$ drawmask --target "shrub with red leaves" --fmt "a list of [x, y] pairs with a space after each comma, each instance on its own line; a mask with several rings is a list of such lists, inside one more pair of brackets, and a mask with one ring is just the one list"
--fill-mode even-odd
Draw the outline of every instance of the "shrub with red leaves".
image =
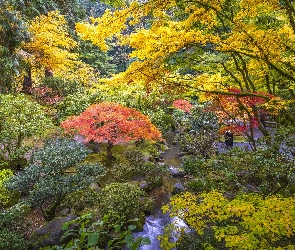
[[64, 98], [60, 96], [59, 96], [57, 91], [55, 91], [51, 88], [44, 86], [42, 87], [37, 87], [31, 88], [30, 92], [31, 92], [32, 95], [39, 103], [44, 104], [50, 105], [54, 105], [61, 101]]
[[185, 112], [190, 113], [190, 111], [193, 106], [191, 103], [186, 100], [182, 99], [178, 99], [180, 100], [175, 100], [172, 105], [174, 107], [177, 109], [179, 109]]

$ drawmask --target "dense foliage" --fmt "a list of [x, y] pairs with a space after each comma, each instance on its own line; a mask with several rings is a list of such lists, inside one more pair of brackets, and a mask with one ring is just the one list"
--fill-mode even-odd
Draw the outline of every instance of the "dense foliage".
[[[92, 214], [85, 214], [76, 219], [68, 222], [63, 225], [63, 230], [67, 230], [63, 238], [71, 237], [71, 241], [67, 243], [62, 246], [48, 247], [42, 248], [47, 250], [52, 249], [67, 249], [74, 248], [81, 249], [83, 248], [94, 249], [98, 247], [102, 248], [106, 245], [109, 250], [121, 248], [125, 246], [132, 250], [136, 250], [141, 245], [147, 245], [151, 243], [148, 238], [139, 237], [133, 241], [132, 232], [137, 227], [131, 223], [126, 227], [125, 227], [119, 223], [115, 224], [111, 230], [108, 226], [109, 215], [104, 216], [101, 220], [94, 220]], [[69, 229], [69, 225], [76, 225], [80, 228], [77, 230], [73, 229]], [[110, 233], [117, 234], [112, 238], [110, 237]], [[135, 219], [130, 221], [130, 223], [138, 221]]]
[[49, 129], [53, 128], [52, 122], [46, 115], [41, 106], [31, 100], [23, 94], [13, 95], [2, 95], [0, 97], [0, 118], [1, 122], [0, 127], [0, 145], [1, 149], [0, 156], [0, 168], [8, 167], [11, 168], [16, 168], [20, 169], [24, 165], [23, 158], [28, 149], [23, 143], [26, 138], [33, 136], [44, 135]]
[[[186, 193], [173, 197], [170, 203], [171, 207], [167, 206], [163, 207], [164, 212], [170, 211], [170, 216], [178, 216], [186, 221], [191, 228], [195, 230], [199, 235], [203, 235], [205, 230], [209, 224], [217, 241], [211, 245], [211, 242], [204, 242], [199, 246], [202, 248], [219, 249], [225, 247], [232, 249], [254, 249], [267, 248], [282, 249], [282, 247], [288, 247], [294, 237], [294, 197], [286, 198], [271, 196], [265, 198], [258, 194], [244, 194], [236, 197], [234, 200], [230, 201], [217, 191], [213, 191], [198, 195], [194, 195], [190, 193]], [[168, 239], [163, 236], [162, 241], [163, 249], [170, 249], [174, 245], [169, 243]]]
[[[54, 249], [137, 248], [143, 242], [141, 238], [132, 239], [132, 230], [142, 228], [145, 216], [162, 202], [168, 202], [171, 185], [166, 174], [170, 169], [171, 176], [181, 176], [172, 193], [171, 201], [163, 210], [184, 220], [188, 227], [180, 227], [175, 217], [161, 236], [161, 248], [167, 249], [293, 249], [295, 244], [294, 220], [295, 162], [294, 132], [295, 122], [295, 62], [295, 2], [290, 0], [148, 0], [144, 1], [110, 0], [36, 0], [32, 1], [0, 0], [0, 249], [27, 249], [32, 231], [57, 217], [73, 213], [77, 219], [64, 225], [68, 236], [73, 235]], [[221, 137], [227, 134], [225, 147]]]
[[79, 164], [90, 152], [82, 145], [74, 142], [61, 139], [54, 141], [50, 141], [45, 145], [43, 149], [35, 153], [33, 156], [31, 164], [21, 172], [18, 173], [12, 177], [6, 182], [5, 187], [9, 190], [15, 190], [26, 196], [27, 202], [33, 207], [39, 207], [43, 215], [46, 220], [53, 220], [56, 210], [60, 205], [67, 195], [76, 191], [87, 188], [91, 182], [95, 182], [95, 177], [103, 172], [104, 168], [98, 164]]
[[78, 133], [85, 137], [85, 141], [106, 142], [108, 143], [107, 151], [109, 160], [111, 157], [111, 148], [118, 143], [125, 143], [134, 140], [140, 140], [144, 139], [157, 140], [161, 139], [161, 133], [150, 121], [148, 117], [142, 114], [138, 111], [134, 109], [125, 107], [119, 104], [113, 103], [100, 103], [89, 107], [78, 116], [70, 118], [67, 120], [62, 122], [61, 126], [65, 129], [67, 133]]
[[25, 205], [20, 203], [6, 210], [0, 212], [0, 249], [15, 249], [26, 250], [28, 247], [28, 243], [24, 238], [23, 234], [25, 230], [24, 223], [24, 218], [28, 212], [28, 207]]

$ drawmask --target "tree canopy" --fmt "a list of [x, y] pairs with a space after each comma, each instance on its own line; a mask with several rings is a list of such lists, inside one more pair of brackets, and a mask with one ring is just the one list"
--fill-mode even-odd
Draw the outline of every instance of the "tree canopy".
[[[91, 23], [78, 23], [75, 28], [83, 39], [90, 40], [103, 49], [107, 49], [106, 39], [115, 36], [119, 39], [120, 43], [130, 46], [133, 50], [129, 56], [136, 59], [124, 73], [118, 75], [112, 79], [117, 82], [143, 81], [148, 85], [153, 83], [161, 86], [188, 87], [201, 91], [217, 90], [221, 92], [233, 87], [237, 87], [244, 92], [252, 92], [261, 91], [276, 95], [282, 86], [288, 90], [290, 95], [294, 97], [293, 89], [294, 85], [293, 70], [294, 64], [292, 60], [294, 52], [293, 42], [294, 36], [293, 6], [290, 1], [254, 1], [250, 0], [232, 1], [199, 1], [195, 0], [188, 3], [184, 1], [160, 1], [154, 0], [142, 3], [138, 2], [133, 2], [128, 6], [112, 12], [107, 10], [101, 17], [91, 19]], [[149, 18], [149, 24], [145, 29], [136, 25], [145, 17]], [[130, 35], [125, 35], [124, 32], [128, 26], [135, 26], [135, 31]]]

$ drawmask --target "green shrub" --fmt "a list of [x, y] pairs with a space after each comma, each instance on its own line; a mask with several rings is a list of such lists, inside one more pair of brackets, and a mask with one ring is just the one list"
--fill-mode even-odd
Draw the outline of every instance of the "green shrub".
[[70, 212], [78, 215], [82, 213], [83, 213], [84, 210], [91, 210], [92, 207], [96, 207], [97, 203], [99, 203], [100, 195], [101, 188], [98, 187], [94, 188], [90, 186], [90, 187], [80, 190], [67, 194], [61, 204], [61, 207], [68, 207]]
[[19, 193], [17, 192], [11, 192], [6, 189], [3, 187], [3, 183], [13, 176], [13, 172], [9, 169], [3, 169], [5, 170], [0, 170], [0, 208], [3, 207], [8, 207], [16, 203], [19, 197]]
[[45, 113], [40, 105], [28, 99], [24, 94], [14, 95], [0, 95], [0, 146], [0, 168], [21, 168], [24, 156], [28, 149], [23, 143], [24, 139], [34, 135], [44, 135], [48, 130], [53, 128], [51, 120], [47, 118]]
[[149, 156], [154, 157], [152, 158], [158, 157], [160, 156], [160, 152], [159, 151], [156, 144], [154, 143], [152, 143], [148, 141], [144, 141], [142, 145], [139, 146], [141, 146], [141, 150], [147, 154]]
[[137, 149], [130, 149], [124, 153], [125, 158], [128, 160], [129, 164], [135, 167], [139, 167], [138, 168], [145, 162], [144, 155], [141, 150]]
[[28, 249], [28, 243], [25, 239], [23, 233], [24, 235], [25, 228], [23, 224], [24, 220], [23, 220], [28, 211], [28, 207], [22, 204], [18, 204], [6, 210], [0, 211], [0, 249], [7, 250], [13, 250], [17, 249], [20, 250], [24, 250]]
[[205, 162], [205, 158], [198, 156], [200, 157], [196, 156], [198, 157], [191, 158], [185, 157], [187, 158], [183, 158], [182, 163], [181, 161], [182, 167], [186, 173], [191, 174], [197, 174], [199, 173], [199, 169], [203, 164]]
[[[221, 191], [232, 191], [236, 192], [243, 191], [260, 192], [266, 195], [275, 194], [279, 193], [285, 196], [291, 195], [295, 190], [295, 168], [294, 159], [289, 157], [289, 155], [279, 151], [275, 151], [272, 147], [268, 149], [265, 144], [264, 147], [260, 148], [256, 151], [245, 151], [239, 148], [233, 148], [230, 152], [221, 154], [207, 159], [203, 159], [199, 157], [195, 158], [185, 158], [182, 163], [184, 169], [194, 175], [198, 179], [204, 180], [211, 188], [214, 187]], [[197, 185], [197, 183], [192, 183], [192, 185]], [[206, 187], [204, 190], [208, 190]]]
[[79, 83], [79, 82], [72, 80], [68, 80], [58, 77], [45, 77], [41, 86], [45, 86], [50, 88], [58, 93], [59, 96], [66, 96], [71, 94], [80, 93], [84, 91], [82, 84]]
[[174, 131], [176, 127], [176, 123], [175, 119], [172, 115], [165, 113], [163, 109], [158, 108], [157, 110], [152, 113], [151, 117], [151, 121], [162, 133], [166, 133], [170, 131]]
[[100, 207], [101, 215], [110, 215], [110, 220], [114, 220], [113, 223], [126, 223], [128, 220], [136, 218], [140, 213], [141, 209], [139, 201], [140, 197], [145, 195], [145, 194], [136, 183], [132, 183], [113, 183], [109, 184], [104, 188], [102, 190], [100, 201]]
[[200, 179], [190, 180], [187, 183], [187, 185], [188, 189], [193, 192], [202, 192], [209, 191], [213, 189], [213, 185], [210, 181], [205, 178], [198, 178]]
[[122, 164], [116, 164], [112, 166], [111, 171], [114, 177], [115, 182], [127, 182], [131, 180], [135, 175], [135, 172], [134, 167], [131, 166], [131, 165], [120, 163]]
[[78, 165], [89, 153], [89, 150], [82, 145], [73, 141], [62, 139], [54, 141], [48, 141], [42, 150], [35, 152], [32, 158], [32, 164], [23, 171], [18, 173], [12, 177], [5, 183], [5, 187], [10, 190], [14, 190], [26, 195], [26, 199], [31, 206], [40, 208], [44, 217], [47, 221], [54, 218], [56, 210], [60, 205], [67, 195], [75, 192], [81, 190], [88, 188], [91, 183], [96, 181], [95, 177], [104, 172], [104, 168], [99, 164], [88, 164]]
[[197, 106], [191, 110], [191, 113], [187, 114], [186, 117], [182, 123], [185, 129], [180, 135], [179, 140], [183, 148], [183, 150], [189, 152], [190, 154], [203, 156], [204, 157], [208, 157], [215, 154], [215, 150], [214, 146], [219, 137], [218, 131], [219, 129], [218, 119], [216, 115], [212, 112], [205, 111], [205, 107]]
[[56, 115], [59, 122], [63, 121], [64, 120], [69, 116], [78, 115], [84, 111], [91, 103], [88, 95], [79, 93], [75, 93], [65, 97], [62, 101], [57, 104], [57, 111]]
[[163, 176], [168, 172], [168, 169], [165, 167], [153, 162], [146, 162], [142, 164], [140, 168], [140, 174], [141, 176], [145, 176], [146, 179], [145, 180], [153, 187], [159, 186], [162, 185], [163, 180]]
[[[151, 241], [147, 238], [139, 237], [133, 240], [132, 231], [137, 228], [133, 223], [137, 221], [137, 219], [129, 221], [126, 226], [119, 223], [110, 228], [109, 225], [109, 216], [105, 216], [101, 219], [94, 219], [92, 214], [85, 214], [72, 221], [67, 222], [63, 225], [62, 229], [66, 231], [62, 239], [71, 239], [68, 243], [61, 246], [48, 247], [42, 248], [43, 250], [56, 249], [60, 250], [65, 249], [109, 249], [107, 250], [123, 249], [127, 248], [132, 250], [136, 250], [141, 245], [149, 245]], [[70, 229], [70, 225], [74, 225], [77, 229]]]

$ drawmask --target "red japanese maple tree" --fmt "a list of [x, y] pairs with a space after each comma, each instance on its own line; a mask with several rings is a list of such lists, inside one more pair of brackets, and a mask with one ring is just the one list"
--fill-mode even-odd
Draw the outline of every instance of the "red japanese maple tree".
[[221, 133], [229, 130], [236, 134], [241, 134], [245, 135], [253, 148], [254, 149], [256, 148], [256, 144], [254, 136], [254, 129], [258, 128], [263, 135], [268, 135], [269, 131], [264, 128], [262, 118], [264, 114], [267, 114], [267, 110], [265, 108], [265, 104], [269, 101], [276, 97], [267, 93], [257, 92], [244, 92], [238, 89], [227, 89], [229, 90], [222, 93], [208, 93], [208, 97], [211, 97], [212, 101], [211, 108], [210, 106], [209, 110], [214, 111], [219, 118], [219, 122], [228, 125], [222, 129], [221, 128]]
[[175, 100], [172, 105], [172, 106], [185, 112], [190, 113], [190, 111], [193, 106], [191, 103], [186, 100], [182, 99], [178, 99], [180, 100]]
[[104, 142], [108, 143], [107, 154], [108, 159], [112, 158], [111, 148], [115, 145], [121, 143], [126, 143], [133, 140], [137, 141], [142, 139], [155, 140], [161, 139], [161, 133], [151, 122], [148, 117], [144, 115], [135, 109], [122, 106], [121, 104], [109, 102], [104, 102], [106, 103], [94, 104], [89, 107], [78, 116], [73, 116], [61, 123], [61, 127], [64, 128], [66, 133], [77, 133], [85, 137], [85, 142], [94, 141], [99, 143]]

